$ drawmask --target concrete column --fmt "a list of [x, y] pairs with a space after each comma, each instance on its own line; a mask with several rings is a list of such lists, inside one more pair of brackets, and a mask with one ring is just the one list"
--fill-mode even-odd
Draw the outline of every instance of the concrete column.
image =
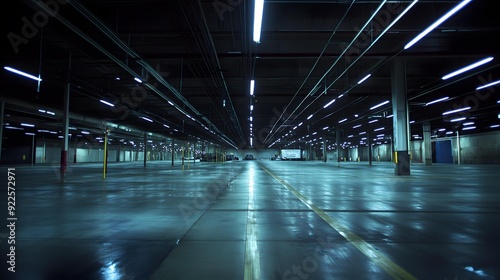
[[408, 150], [409, 146], [409, 142], [408, 131], [409, 127], [408, 120], [408, 103], [406, 89], [406, 83], [405, 62], [403, 58], [396, 57], [393, 62], [391, 74], [392, 99], [393, 117], [393, 126], [394, 144], [395, 152], [397, 153], [395, 161], [395, 175], [410, 175], [410, 163]]
[[148, 140], [147, 133], [145, 133], [144, 136], [144, 158], [143, 160], [144, 166], [145, 169], [147, 165], [147, 151], [148, 153], [147, 144], [148, 143], [147, 140]]
[[172, 148], [171, 163], [172, 167], [174, 166], [174, 162], [175, 148], [175, 141], [173, 136], [172, 139]]
[[67, 161], [69, 145], [69, 109], [70, 91], [71, 85], [69, 81], [66, 86], [64, 97], [63, 125], [62, 132], [63, 136], [63, 140], [61, 152], [60, 171], [60, 182], [64, 182], [66, 175], [67, 165]]
[[368, 161], [370, 166], [372, 165], [373, 157], [372, 152], [373, 154], [372, 147], [372, 142], [370, 130], [371, 129], [370, 126], [368, 126], [366, 135], [367, 135], [368, 153]]
[[324, 136], [323, 141], [323, 162], [327, 162], [327, 156], [326, 152], [327, 152], [326, 142], [326, 138]]
[[341, 151], [340, 150], [340, 127], [341, 126], [337, 125], [336, 130], [336, 143], [337, 157], [338, 167], [340, 167], [341, 156], [340, 155]]
[[432, 165], [432, 153], [431, 136], [431, 132], [430, 123], [427, 121], [423, 123], [423, 136], [422, 151], [422, 155], [424, 159], [425, 165]]
[[67, 161], [69, 145], [69, 141], [68, 137], [69, 131], [69, 105], [71, 85], [70, 81], [70, 77], [72, 61], [72, 55], [70, 52], [69, 56], [68, 67], [68, 79], [64, 95], [63, 123], [62, 134], [63, 132], [63, 140], [61, 152], [60, 169], [60, 183], [64, 182], [66, 175], [67, 165]]

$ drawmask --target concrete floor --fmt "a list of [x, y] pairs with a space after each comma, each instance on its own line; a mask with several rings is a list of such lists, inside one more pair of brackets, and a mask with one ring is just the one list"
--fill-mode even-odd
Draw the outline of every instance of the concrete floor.
[[[70, 167], [66, 184], [58, 184], [57, 167], [45, 166], [16, 166], [16, 273], [7, 271], [7, 229], [3, 225], [0, 230], [0, 245], [1, 279], [43, 280], [74, 279], [143, 279], [147, 280], [182, 279], [414, 279], [500, 279], [500, 165], [412, 165], [412, 175], [408, 177], [395, 177], [392, 163], [344, 163], [300, 162], [259, 160], [219, 163], [196, 163], [183, 172], [178, 164], [172, 168], [170, 162], [150, 162], [145, 170], [141, 162], [110, 164], [107, 178], [103, 181], [101, 164], [80, 164]], [[7, 224], [7, 191], [0, 192], [2, 220]], [[2, 166], [0, 181], [7, 185], [7, 166]]]

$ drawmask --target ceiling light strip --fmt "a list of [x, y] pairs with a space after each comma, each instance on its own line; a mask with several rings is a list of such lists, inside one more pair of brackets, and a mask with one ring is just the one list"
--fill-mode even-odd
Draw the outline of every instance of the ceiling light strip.
[[418, 35], [407, 44], [404, 47], [405, 50], [411, 47], [412, 46], [429, 33], [439, 25], [450, 17], [470, 2], [473, 0], [464, 0], [459, 4], [452, 9], [431, 25]]

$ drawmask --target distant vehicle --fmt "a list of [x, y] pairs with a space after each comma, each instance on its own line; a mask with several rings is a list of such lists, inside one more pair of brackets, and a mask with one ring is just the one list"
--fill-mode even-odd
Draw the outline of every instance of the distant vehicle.
[[247, 160], [254, 160], [254, 158], [252, 154], [248, 154], [246, 155], [245, 155], [244, 159]]

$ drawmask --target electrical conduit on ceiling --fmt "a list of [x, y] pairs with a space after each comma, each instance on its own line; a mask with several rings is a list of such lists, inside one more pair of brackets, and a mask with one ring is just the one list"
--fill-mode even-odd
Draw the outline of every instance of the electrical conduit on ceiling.
[[[136, 60], [139, 65], [143, 66], [145, 70], [166, 87], [189, 108], [193, 111], [195, 115], [202, 116], [180, 93], [176, 88], [171, 85], [150, 65], [129, 47], [115, 34], [89, 11], [76, 0], [68, 2], [100, 30], [114, 43], [129, 55]], [[141, 77], [137, 73], [128, 66], [113, 55], [71, 23], [59, 14], [53, 16], [82, 38], [102, 52], [121, 67], [128, 72], [134, 77]], [[232, 146], [236, 148], [236, 145], [212, 123], [208, 122], [210, 126], [220, 134], [219, 137]], [[145, 84], [163, 99], [174, 103], [160, 91], [154, 87], [148, 84]], [[31, 0], [42, 9], [46, 11], [47, 7], [40, 1]]]

